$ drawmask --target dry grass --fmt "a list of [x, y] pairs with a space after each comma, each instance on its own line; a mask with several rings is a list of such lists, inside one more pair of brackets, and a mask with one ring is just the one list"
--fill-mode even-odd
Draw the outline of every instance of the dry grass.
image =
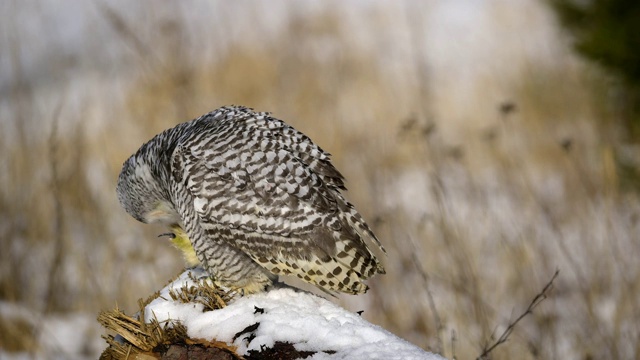
[[[104, 337], [108, 346], [101, 355], [100, 359], [155, 359], [165, 355], [170, 346], [203, 346], [207, 348], [215, 348], [224, 352], [235, 359], [241, 359], [235, 347], [221, 342], [198, 339], [192, 339], [188, 336], [186, 327], [178, 321], [173, 322], [161, 323], [154, 317], [148, 322], [140, 321], [139, 316], [129, 316], [117, 307], [107, 311], [101, 311], [98, 317], [98, 321], [108, 332], [117, 335], [108, 335]], [[199, 303], [204, 305], [203, 311], [209, 311], [223, 308], [233, 295], [225, 292], [205, 280], [190, 279], [196, 283], [191, 286], [171, 290], [170, 295], [174, 301], [180, 301], [186, 303]], [[156, 293], [145, 300], [139, 300], [139, 314], [144, 314], [146, 306], [160, 295]]]
[[[311, 16], [302, 14], [272, 39], [238, 41], [218, 50], [214, 59], [194, 61], [189, 28], [180, 21], [170, 22], [153, 12], [141, 26], [130, 22], [118, 10], [100, 10], [135, 56], [133, 75], [114, 86], [104, 85], [105, 80], [90, 82], [97, 96], [86, 95], [78, 105], [72, 87], [59, 89], [56, 94], [30, 87], [28, 80], [19, 81], [7, 95], [2, 127], [5, 135], [0, 142], [0, 160], [5, 171], [0, 176], [0, 300], [25, 304], [37, 311], [53, 313], [80, 311], [98, 312], [118, 302], [125, 309], [136, 309], [136, 299], [157, 289], [181, 267], [179, 255], [155, 236], [164, 230], [135, 223], [117, 206], [114, 188], [120, 165], [144, 141], [163, 129], [226, 104], [241, 104], [269, 111], [306, 133], [334, 156], [335, 163], [348, 179], [349, 197], [369, 220], [389, 251], [387, 275], [372, 280], [370, 295], [343, 300], [353, 310], [365, 309], [364, 317], [417, 344], [457, 359], [473, 359], [521, 313], [558, 268], [562, 272], [547, 300], [517, 326], [508, 342], [492, 351], [493, 358], [635, 358], [640, 352], [638, 257], [639, 206], [637, 193], [620, 186], [625, 177], [616, 167], [616, 153], [621, 145], [613, 127], [615, 116], [603, 77], [566, 54], [552, 64], [525, 63], [514, 75], [489, 77], [473, 85], [475, 102], [463, 103], [442, 83], [433, 83], [420, 66], [426, 61], [418, 50], [406, 59], [359, 46], [340, 13], [328, 8]], [[386, 21], [384, 11], [370, 11], [372, 29]], [[25, 329], [25, 347], [33, 347], [29, 329]], [[139, 44], [155, 44], [150, 55]]]

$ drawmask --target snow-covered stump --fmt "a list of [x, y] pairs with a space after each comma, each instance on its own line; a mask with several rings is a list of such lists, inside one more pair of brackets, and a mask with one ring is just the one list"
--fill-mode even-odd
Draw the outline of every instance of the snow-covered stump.
[[296, 289], [285, 287], [234, 299], [225, 306], [225, 296], [213, 290], [213, 286], [202, 280], [204, 273], [198, 269], [184, 272], [143, 306], [144, 323], [121, 313], [103, 313], [99, 319], [108, 328], [116, 332], [119, 336], [107, 338], [110, 345], [101, 358], [117, 358], [129, 354], [130, 358], [195, 359], [429, 359], [445, 359], [437, 355], [431, 354], [321, 297]]

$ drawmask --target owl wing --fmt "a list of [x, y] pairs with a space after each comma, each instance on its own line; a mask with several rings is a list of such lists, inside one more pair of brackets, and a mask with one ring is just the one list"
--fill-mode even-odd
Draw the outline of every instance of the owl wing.
[[[205, 231], [210, 238], [225, 242], [240, 249], [261, 265], [277, 274], [290, 274], [325, 288], [356, 293], [366, 291], [366, 286], [359, 281], [377, 272], [385, 272], [365, 244], [361, 236], [375, 237], [355, 210], [338, 191], [344, 188], [342, 177], [330, 162], [329, 155], [313, 143], [309, 138], [277, 119], [255, 115], [218, 120], [209, 127], [217, 126], [216, 131], [209, 134], [200, 133], [182, 142], [176, 149], [172, 158], [172, 173], [176, 181], [182, 181], [192, 196], [194, 208]], [[224, 120], [233, 122], [224, 127]]]

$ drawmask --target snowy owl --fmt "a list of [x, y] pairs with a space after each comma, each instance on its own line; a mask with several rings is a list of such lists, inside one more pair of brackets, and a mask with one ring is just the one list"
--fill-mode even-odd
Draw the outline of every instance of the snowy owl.
[[120, 203], [129, 214], [141, 222], [166, 224], [171, 230], [174, 244], [184, 252], [185, 258], [190, 266], [201, 264], [216, 283], [248, 294], [265, 290], [280, 275], [292, 275], [326, 290], [357, 294], [366, 292], [368, 288], [362, 281], [377, 273], [384, 274], [385, 270], [372, 250], [384, 253], [384, 249], [362, 217], [340, 192], [345, 189], [342, 175], [330, 162], [330, 155], [299, 131], [266, 113], [239, 106], [226, 106], [162, 132], [146, 143], [124, 163], [117, 185], [117, 192]]

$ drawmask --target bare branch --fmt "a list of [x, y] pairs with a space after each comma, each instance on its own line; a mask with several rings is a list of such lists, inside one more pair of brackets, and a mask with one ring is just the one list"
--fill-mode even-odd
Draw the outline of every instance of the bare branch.
[[412, 238], [410, 238], [410, 243], [413, 247], [412, 256], [412, 260], [422, 279], [424, 284], [430, 309], [433, 315], [436, 329], [437, 349], [436, 347], [435, 352], [440, 353], [444, 350], [442, 341], [441, 332], [444, 328], [439, 314], [436, 307], [430, 288], [430, 282], [428, 273], [426, 272], [417, 256], [418, 251], [417, 247]]
[[514, 330], [516, 325], [525, 317], [530, 314], [532, 314], [533, 310], [543, 301], [548, 297], [548, 293], [552, 287], [554, 281], [559, 274], [559, 270], [556, 270], [554, 274], [550, 280], [545, 286], [533, 299], [525, 311], [516, 319], [510, 323], [498, 339], [491, 346], [485, 345], [482, 353], [475, 359], [478, 360], [486, 359], [490, 352], [500, 345], [506, 342], [511, 334]]

